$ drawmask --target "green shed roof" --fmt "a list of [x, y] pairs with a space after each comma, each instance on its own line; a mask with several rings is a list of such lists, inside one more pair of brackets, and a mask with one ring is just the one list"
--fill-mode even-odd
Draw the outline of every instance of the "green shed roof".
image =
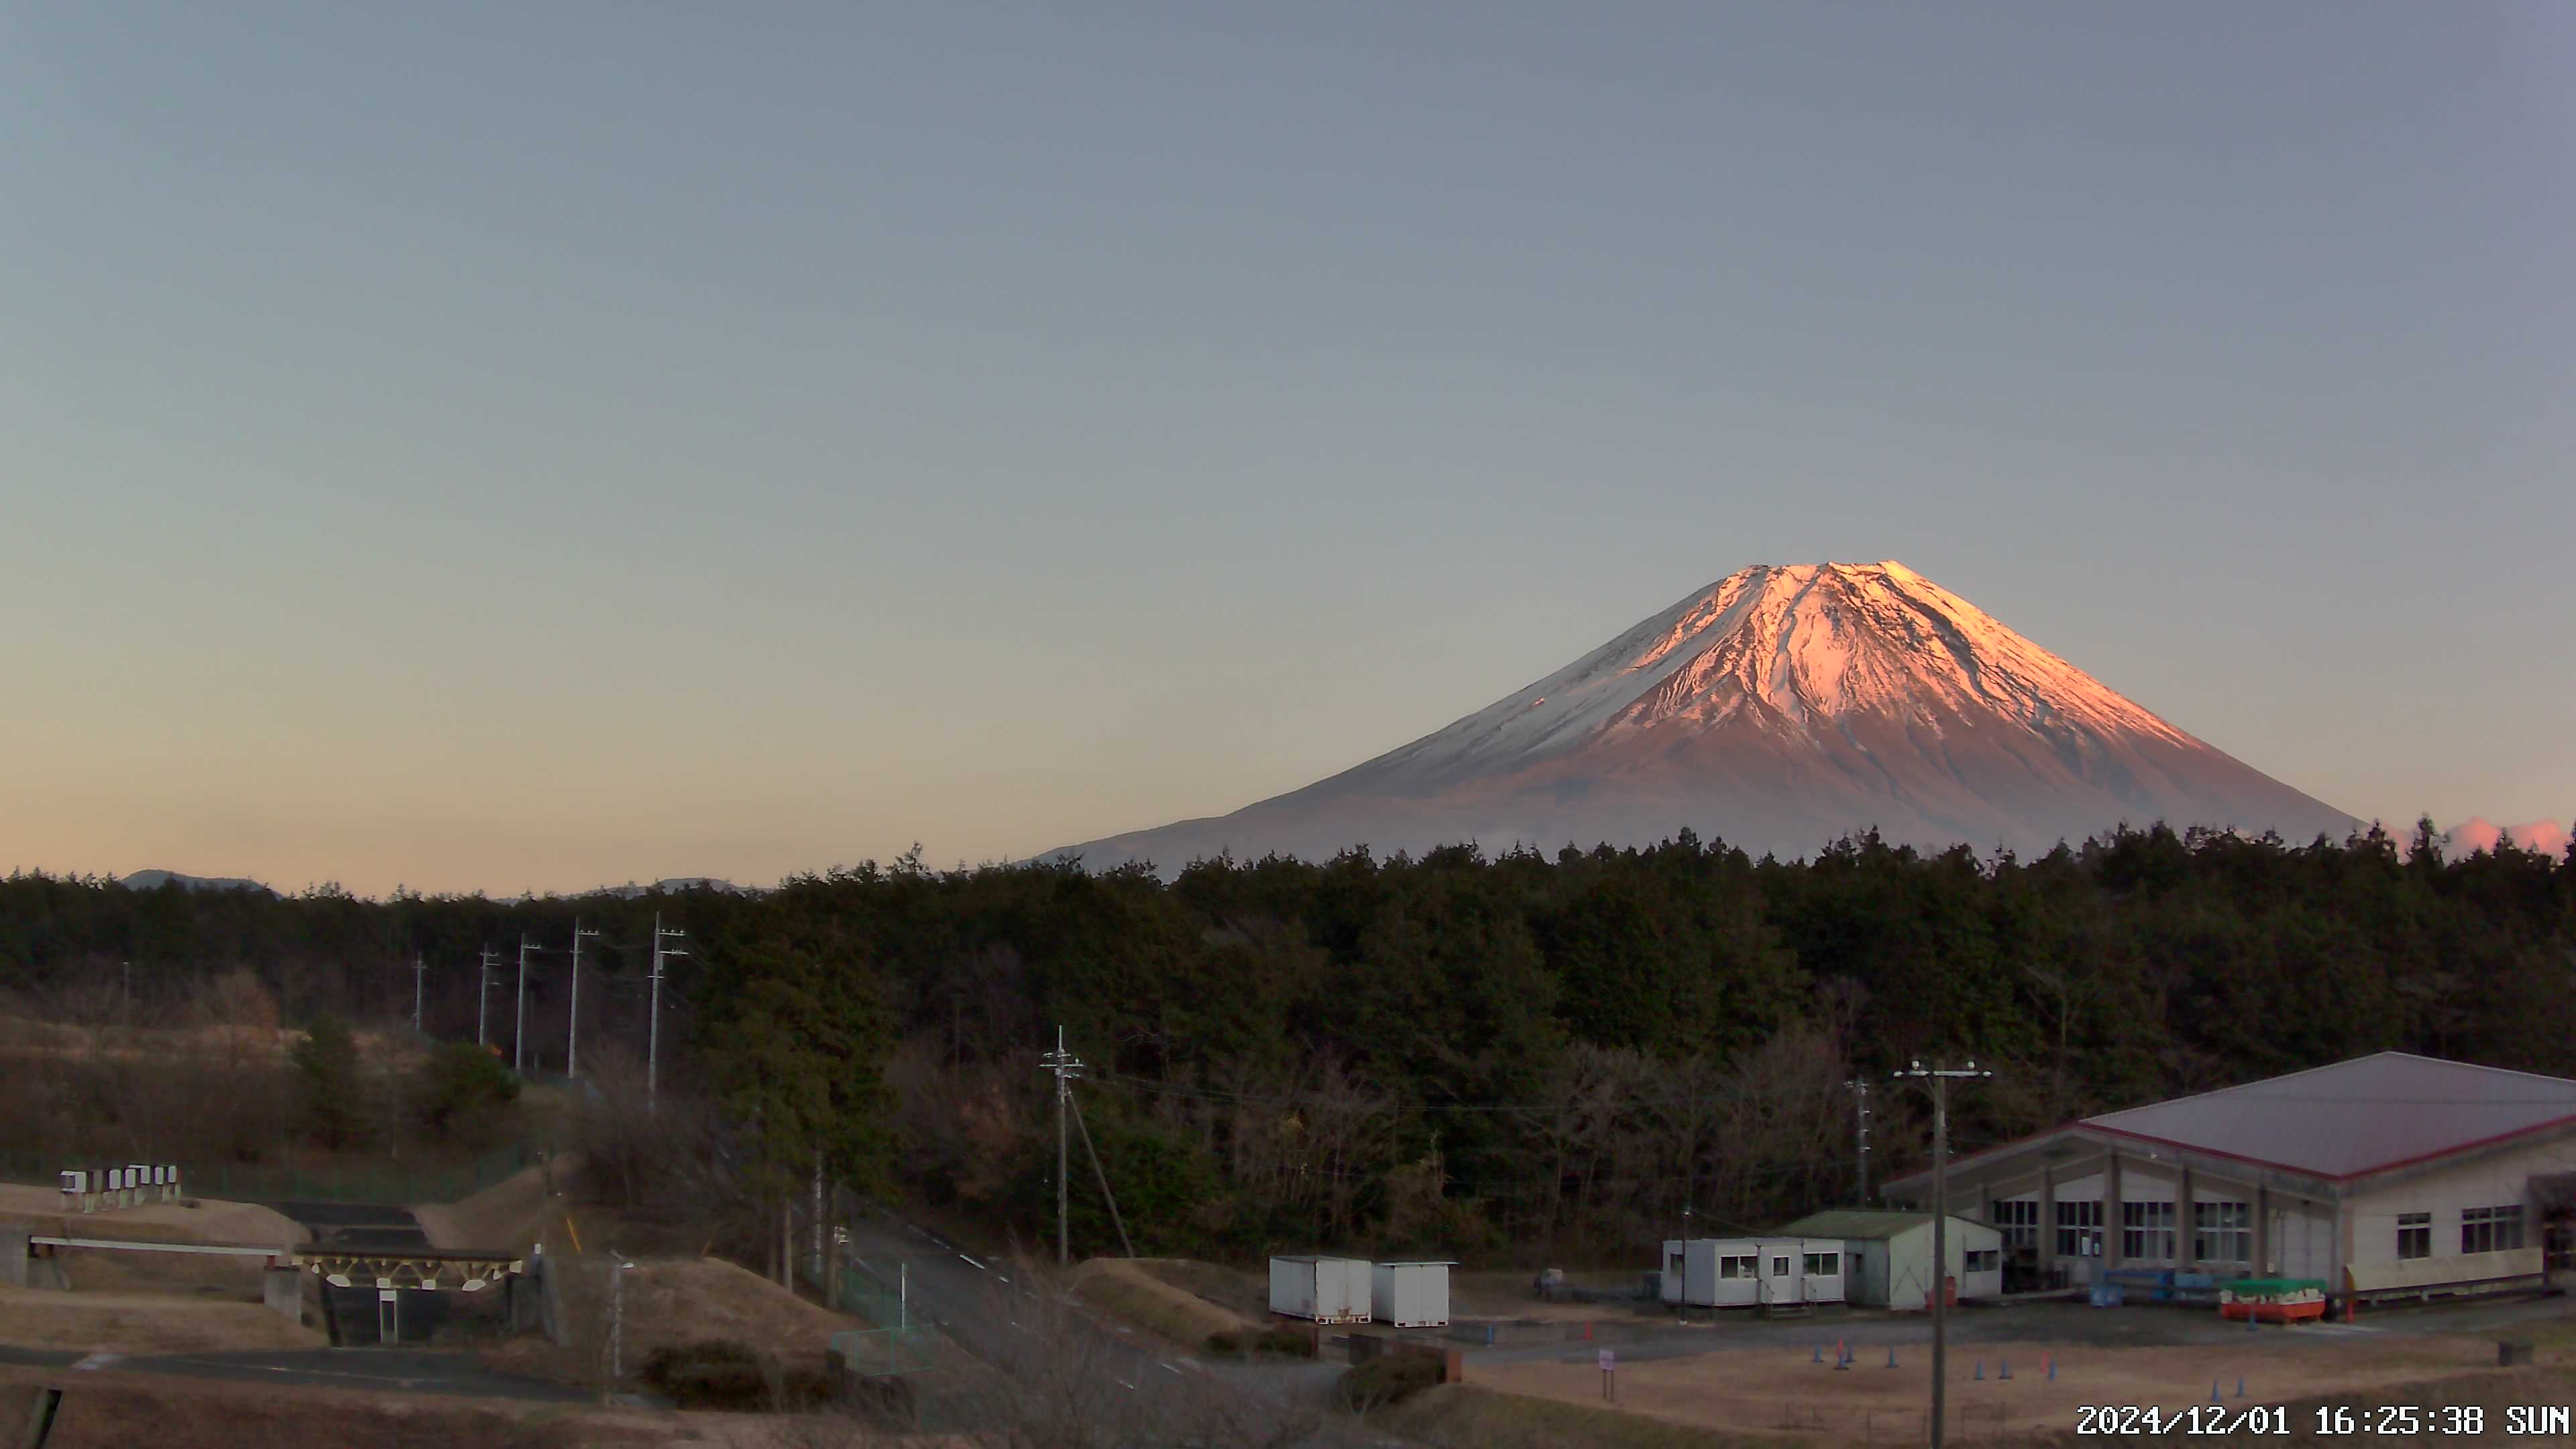
[[[1793, 1222], [1778, 1230], [1778, 1236], [1872, 1240], [1888, 1239], [1928, 1224], [1932, 1215], [1926, 1212], [1893, 1210], [1847, 1209], [1818, 1212]], [[1953, 1213], [1949, 1220], [1955, 1224], [1984, 1227]]]

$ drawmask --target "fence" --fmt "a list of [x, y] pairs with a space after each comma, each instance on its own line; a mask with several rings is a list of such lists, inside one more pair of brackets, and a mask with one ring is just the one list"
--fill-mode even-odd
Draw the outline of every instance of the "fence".
[[[504, 1180], [538, 1160], [534, 1147], [524, 1142], [506, 1145], [467, 1162], [434, 1168], [415, 1168], [392, 1162], [336, 1166], [263, 1165], [222, 1162], [204, 1164], [181, 1162], [183, 1187], [189, 1196], [248, 1202], [313, 1201], [377, 1204], [444, 1203], [460, 1200]], [[11, 1150], [0, 1154], [0, 1181], [54, 1187], [61, 1170], [123, 1164], [127, 1159], [83, 1160]]]
[[923, 1315], [913, 1314], [897, 1293], [887, 1291], [871, 1276], [854, 1267], [843, 1269], [840, 1308], [873, 1326], [833, 1334], [830, 1347], [850, 1372], [867, 1377], [924, 1372], [935, 1366], [936, 1333]]
[[800, 1197], [789, 1205], [796, 1276], [830, 1306], [871, 1326], [832, 1334], [829, 1346], [849, 1373], [871, 1377], [922, 1373], [935, 1367], [938, 1334], [926, 1315], [913, 1309], [907, 1300], [903, 1265], [895, 1264], [874, 1272], [843, 1259], [837, 1262], [837, 1283], [825, 1284], [827, 1251], [816, 1252], [831, 1235], [831, 1224], [850, 1222], [868, 1210], [863, 1199], [835, 1182], [829, 1195], [824, 1231], [817, 1235], [812, 1200]]

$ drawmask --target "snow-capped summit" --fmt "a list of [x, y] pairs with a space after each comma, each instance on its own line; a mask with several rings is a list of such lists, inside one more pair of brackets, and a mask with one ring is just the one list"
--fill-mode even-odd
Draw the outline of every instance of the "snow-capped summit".
[[2358, 822], [2194, 738], [1921, 575], [1892, 560], [1874, 564], [1756, 565], [1694, 592], [1572, 664], [1426, 737], [1318, 783], [1218, 818], [1189, 821], [1070, 848], [1094, 869], [1145, 858], [1167, 869], [1222, 852], [1322, 857], [1363, 842], [1381, 853], [1472, 840], [1488, 847], [1651, 843], [1687, 827], [1756, 852], [1806, 855], [1835, 837], [1874, 827], [1892, 841], [2040, 850], [2131, 822], [2341, 836]]

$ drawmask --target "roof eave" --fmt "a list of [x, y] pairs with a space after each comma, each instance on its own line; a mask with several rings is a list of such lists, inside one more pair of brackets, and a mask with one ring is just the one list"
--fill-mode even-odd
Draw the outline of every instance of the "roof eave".
[[[2108, 1147], [2120, 1142], [2151, 1144], [2179, 1155], [2233, 1163], [2322, 1184], [2341, 1194], [2377, 1178], [2432, 1166], [2449, 1160], [2509, 1148], [2525, 1140], [2576, 1129], [2576, 1114], [2569, 1114], [2480, 1139], [2340, 1173], [2274, 1160], [2083, 1120], [1951, 1161], [1953, 1174], [1965, 1167], [2021, 1155], [2062, 1140], [2096, 1140]], [[1920, 1191], [1930, 1182], [1929, 1168], [1884, 1183], [1881, 1192]]]

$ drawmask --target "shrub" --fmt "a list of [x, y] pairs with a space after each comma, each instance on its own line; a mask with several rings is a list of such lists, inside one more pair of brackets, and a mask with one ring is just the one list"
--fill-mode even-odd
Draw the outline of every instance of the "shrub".
[[411, 1104], [415, 1118], [424, 1130], [438, 1139], [480, 1146], [493, 1134], [500, 1112], [518, 1099], [521, 1084], [488, 1050], [474, 1044], [459, 1042], [440, 1046], [418, 1069], [411, 1085]]
[[[779, 1373], [775, 1404], [781, 1412], [808, 1412], [821, 1408], [834, 1398], [832, 1381], [824, 1371], [805, 1368], [786, 1368]], [[896, 1379], [895, 1387], [903, 1391], [903, 1404], [909, 1406], [909, 1386]], [[891, 1395], [879, 1394], [889, 1405], [893, 1400]]]
[[906, 1378], [873, 1376], [851, 1380], [848, 1384], [842, 1401], [846, 1407], [861, 1417], [894, 1426], [909, 1426], [916, 1421], [915, 1393], [911, 1382]]
[[1373, 1359], [1348, 1369], [1337, 1381], [1335, 1392], [1340, 1404], [1355, 1412], [1364, 1412], [1394, 1404], [1441, 1382], [1442, 1361], [1426, 1355], [1402, 1354]]
[[639, 1373], [643, 1381], [673, 1400], [678, 1407], [757, 1411], [771, 1406], [770, 1365], [757, 1350], [737, 1341], [710, 1340], [657, 1349], [648, 1356]]
[[1316, 1357], [1316, 1346], [1307, 1335], [1291, 1330], [1274, 1328], [1248, 1331], [1224, 1331], [1208, 1335], [1205, 1345], [1211, 1354], [1232, 1355], [1267, 1353], [1306, 1358]]
[[346, 1021], [327, 1014], [313, 1020], [302, 1039], [290, 1049], [289, 1057], [298, 1081], [300, 1105], [306, 1127], [324, 1146], [343, 1147], [359, 1140], [365, 1124], [356, 1040]]

